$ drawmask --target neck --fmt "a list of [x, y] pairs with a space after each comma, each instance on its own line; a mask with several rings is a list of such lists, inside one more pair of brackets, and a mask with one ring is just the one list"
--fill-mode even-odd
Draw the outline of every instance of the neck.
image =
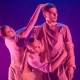
[[52, 23], [46, 22], [50, 27], [52, 27], [58, 24], [56, 23], [58, 22], [50, 22]]

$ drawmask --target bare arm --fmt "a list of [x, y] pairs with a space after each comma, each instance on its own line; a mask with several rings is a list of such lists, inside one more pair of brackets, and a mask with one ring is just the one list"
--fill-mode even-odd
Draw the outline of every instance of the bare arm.
[[42, 4], [38, 6], [31, 18], [27, 26], [26, 25], [26, 29], [22, 32], [21, 33], [19, 37], [22, 38], [26, 38], [32, 29], [36, 22], [41, 9], [48, 4]]
[[[26, 66], [28, 67], [27, 61], [30, 54], [31, 53], [26, 50], [28, 49], [25, 49], [22, 61], [20, 68], [20, 71], [24, 70], [23, 69], [24, 64], [26, 61]], [[28, 69], [28, 68], [27, 67], [27, 69]]]
[[54, 71], [61, 63], [65, 58], [66, 56], [67, 58], [67, 52], [64, 50], [63, 52], [53, 64], [52, 62], [51, 68], [52, 66], [52, 71]]

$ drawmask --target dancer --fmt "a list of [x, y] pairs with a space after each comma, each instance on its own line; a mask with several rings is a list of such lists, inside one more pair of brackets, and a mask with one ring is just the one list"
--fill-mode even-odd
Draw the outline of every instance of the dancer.
[[39, 5], [34, 13], [31, 18], [27, 26], [26, 27], [19, 30], [17, 32], [13, 30], [10, 26], [5, 25], [0, 27], [0, 36], [4, 38], [6, 46], [8, 49], [10, 53], [11, 57], [11, 63], [9, 69], [9, 79], [7, 80], [22, 80], [21, 74], [20, 71], [20, 66], [22, 62], [23, 55], [24, 51], [24, 43], [23, 45], [24, 41], [24, 40], [29, 34], [36, 22], [39, 14], [42, 8], [48, 4], [41, 4], [43, 5]]
[[47, 59], [48, 63], [51, 63], [56, 62], [56, 61], [59, 57], [63, 50], [65, 50], [67, 53], [67, 57], [64, 61], [63, 59], [62, 63], [55, 69], [56, 70], [50, 73], [51, 80], [71, 80], [73, 79], [74, 71], [76, 67], [75, 63], [74, 48], [74, 43], [73, 45], [71, 34], [69, 29], [68, 26], [64, 25], [65, 24], [59, 23], [57, 21], [58, 15], [56, 6], [53, 4], [49, 3], [48, 5], [43, 8], [43, 15], [46, 21], [46, 22], [41, 25], [39, 25], [35, 27], [34, 28], [32, 32], [32, 36], [38, 40], [42, 43], [43, 43], [44, 47], [45, 54], [44, 54]]
[[[26, 77], [29, 72], [30, 74], [30, 69], [33, 70], [34, 70], [33, 73], [35, 71], [35, 80], [39, 79], [37, 80], [44, 80], [39, 78], [44, 76], [42, 76], [41, 77], [41, 73], [37, 73], [36, 75], [36, 71], [38, 71], [43, 72], [44, 74], [44, 75], [45, 80], [47, 80], [45, 76], [45, 73], [46, 73], [50, 72], [55, 71], [55, 70], [67, 56], [67, 52], [65, 50], [60, 54], [59, 58], [56, 58], [58, 59], [54, 62], [50, 63], [46, 62], [46, 61], [45, 57], [42, 57], [44, 54], [44, 47], [37, 39], [31, 38], [27, 41], [27, 47], [25, 51], [23, 61], [22, 62], [21, 71], [25, 71], [26, 73], [25, 75]], [[42, 62], [42, 58], [44, 59], [44, 62]], [[28, 69], [28, 71], [26, 72], [25, 68], [26, 69]], [[27, 77], [26, 78], [27, 80]]]
[[[32, 38], [31, 37], [27, 43], [27, 47], [25, 51], [26, 51], [25, 56], [23, 57], [28, 57], [26, 59], [27, 59], [27, 63], [32, 67], [40, 70], [44, 72], [45, 73], [51, 72], [55, 70], [67, 56], [67, 54], [68, 53], [64, 52], [65, 50], [62, 52], [58, 59], [54, 62], [50, 64], [47, 62], [46, 63], [46, 59], [43, 63], [41, 60], [41, 57], [43, 56], [40, 56], [44, 54], [44, 46], [36, 39]], [[49, 71], [48, 69], [49, 66]], [[44, 59], [45, 59], [45, 58], [44, 57]], [[24, 61], [23, 60], [23, 62], [24, 62]], [[24, 59], [25, 59], [25, 58], [24, 58]]]

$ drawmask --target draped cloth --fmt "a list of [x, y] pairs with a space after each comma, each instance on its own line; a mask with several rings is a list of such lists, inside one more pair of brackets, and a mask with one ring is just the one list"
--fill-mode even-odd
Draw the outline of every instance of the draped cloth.
[[73, 67], [74, 69], [76, 68], [75, 63], [74, 50], [74, 46], [72, 40], [71, 34], [69, 30], [68, 26], [65, 25], [61, 23], [56, 23], [58, 24], [52, 27], [50, 27], [45, 23], [40, 26], [38, 26], [34, 27], [33, 32], [32, 30], [32, 35], [33, 37], [38, 39], [44, 46], [44, 54], [42, 54], [43, 60], [44, 63], [44, 58], [46, 58], [49, 63], [52, 63], [56, 61], [56, 60], [60, 55], [60, 53], [61, 55], [63, 50], [64, 50], [66, 51], [68, 55], [67, 54], [67, 58], [64, 59], [60, 65], [54, 72], [50, 73], [51, 80], [68, 80], [67, 72], [67, 68], [69, 67]]

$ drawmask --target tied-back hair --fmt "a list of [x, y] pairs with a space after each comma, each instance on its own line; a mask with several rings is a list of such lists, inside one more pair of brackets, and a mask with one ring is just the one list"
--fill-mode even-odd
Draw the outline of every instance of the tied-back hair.
[[36, 39], [32, 37], [27, 40], [25, 40], [25, 42], [27, 50], [29, 50], [30, 53], [31, 51], [34, 52], [32, 45], [32, 44], [35, 40]]
[[6, 36], [5, 29], [7, 25], [2, 25], [4, 26], [0, 26], [0, 37], [5, 37]]
[[43, 8], [42, 11], [44, 12], [45, 11], [49, 11], [49, 9], [55, 7], [56, 9], [56, 5], [51, 3], [47, 3], [48, 5]]
[[35, 39], [32, 37], [30, 39], [29, 37], [29, 42], [32, 43], [33, 43]]
[[30, 38], [26, 41], [26, 45], [32, 46], [32, 43], [36, 40], [38, 40], [33, 37], [32, 37]]

